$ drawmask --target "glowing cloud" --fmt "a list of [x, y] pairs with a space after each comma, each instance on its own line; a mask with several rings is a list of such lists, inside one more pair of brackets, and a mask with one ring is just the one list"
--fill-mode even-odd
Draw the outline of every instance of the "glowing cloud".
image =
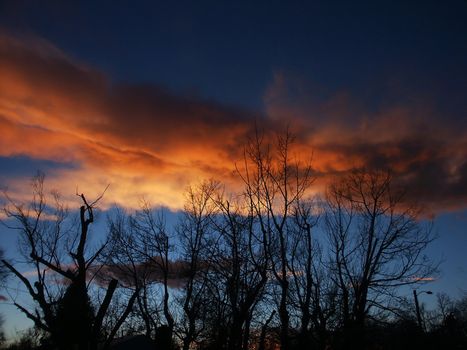
[[[182, 207], [184, 189], [191, 183], [212, 177], [235, 184], [232, 170], [235, 162], [241, 161], [245, 142], [256, 122], [261, 129], [271, 131], [288, 122], [297, 136], [296, 152], [302, 154], [304, 159], [311, 157], [313, 150], [313, 166], [318, 179], [316, 188], [322, 188], [329, 176], [344, 172], [355, 166], [390, 168], [403, 175], [402, 180], [416, 199], [422, 200], [430, 210], [467, 205], [467, 132], [456, 121], [444, 122], [438, 112], [423, 100], [407, 103], [386, 103], [370, 110], [365, 103], [348, 92], [325, 93], [307, 83], [284, 74], [276, 74], [264, 97], [265, 113], [261, 114], [196, 98], [178, 95], [158, 86], [115, 84], [101, 72], [74, 60], [48, 42], [38, 38], [14, 38], [0, 33], [0, 158], [23, 156], [33, 159], [53, 161], [65, 165], [48, 174], [48, 185], [73, 196], [77, 186], [90, 197], [97, 195], [110, 183], [104, 205], [118, 204], [127, 207], [137, 207], [143, 195], [150, 203], [176, 208]], [[23, 197], [28, 190], [23, 177], [2, 175], [2, 182], [18, 197]]]
[[[44, 159], [73, 164], [75, 166], [58, 169], [48, 177], [53, 186], [73, 192], [77, 184], [86, 192], [97, 193], [110, 183], [112, 189], [107, 200], [126, 206], [136, 206], [142, 195], [150, 201], [173, 207], [181, 207], [184, 187], [190, 183], [212, 176], [230, 177], [233, 163], [241, 153], [241, 146], [255, 116], [248, 112], [218, 105], [214, 103], [176, 96], [161, 88], [151, 87], [112, 85], [101, 73], [74, 62], [49, 44], [37, 39], [19, 40], [4, 36], [0, 37], [0, 120], [2, 135], [0, 142], [0, 156], [7, 157], [22, 155], [36, 159]], [[16, 193], [23, 185], [8, 178], [8, 186]]]

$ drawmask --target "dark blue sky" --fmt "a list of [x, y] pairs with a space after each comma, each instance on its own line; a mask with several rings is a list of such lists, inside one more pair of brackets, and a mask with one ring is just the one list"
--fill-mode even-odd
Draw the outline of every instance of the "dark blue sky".
[[50, 1], [32, 2], [3, 1], [0, 11], [0, 24], [17, 32], [32, 33], [47, 39], [72, 56], [102, 70], [115, 81], [157, 83], [188, 94], [197, 94], [223, 102], [261, 109], [264, 91], [276, 71], [284, 71], [312, 81], [328, 90], [347, 89], [364, 99], [373, 99], [371, 91], [389, 89], [394, 82], [406, 88], [408, 93], [429, 94], [443, 105], [446, 97], [456, 106], [465, 108], [464, 98], [467, 86], [467, 3], [461, 0], [446, 1], [256, 1], [252, 2], [188, 1], [166, 2], [85, 1], [73, 2]]

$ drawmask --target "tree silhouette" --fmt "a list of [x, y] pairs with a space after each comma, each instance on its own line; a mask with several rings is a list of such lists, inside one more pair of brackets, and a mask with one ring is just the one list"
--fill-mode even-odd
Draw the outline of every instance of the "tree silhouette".
[[79, 230], [69, 218], [67, 208], [62, 204], [58, 193], [52, 192], [53, 205], [49, 205], [44, 191], [44, 174], [39, 174], [32, 180], [33, 198], [29, 204], [17, 204], [6, 195], [9, 205], [2, 210], [13, 223], [6, 223], [9, 227], [18, 230], [22, 255], [36, 272], [36, 280], [33, 284], [9, 262], [3, 259], [2, 264], [22, 282], [37, 306], [33, 311], [15, 301], [14, 305], [29, 318], [33, 321], [36, 327], [48, 333], [52, 344], [60, 349], [69, 349], [77, 346], [80, 349], [97, 349], [102, 336], [101, 329], [103, 320], [118, 283], [113, 279], [109, 284], [104, 298], [96, 313], [90, 302], [88, 292], [87, 277], [93, 270], [94, 264], [107, 243], [103, 243], [100, 248], [91, 253], [87, 253], [87, 244], [90, 226], [94, 221], [94, 208], [100, 197], [90, 204], [83, 194], [78, 195], [82, 203], [79, 212]]
[[216, 209], [211, 200], [217, 186], [216, 182], [206, 182], [196, 187], [190, 187], [186, 194], [187, 199], [182, 217], [177, 226], [177, 232], [181, 247], [181, 258], [187, 267], [184, 275], [183, 292], [178, 301], [183, 311], [182, 319], [185, 323], [179, 326], [179, 331], [181, 335], [183, 349], [188, 350], [195, 341], [199, 341], [200, 336], [207, 326], [205, 323], [208, 312], [208, 304], [214, 300], [209, 300], [210, 278], [209, 274], [213, 263], [213, 258], [209, 253], [209, 244], [212, 233], [211, 221]]
[[290, 316], [289, 310], [290, 304], [290, 273], [291, 231], [295, 230], [294, 221], [294, 213], [299, 213], [308, 191], [313, 181], [310, 164], [301, 164], [298, 159], [294, 158], [291, 150], [294, 141], [294, 137], [287, 128], [285, 133], [278, 135], [274, 143], [265, 142], [264, 137], [257, 132], [247, 145], [244, 169], [238, 171], [245, 185], [245, 196], [252, 211], [258, 222], [264, 246], [264, 251], [270, 263], [270, 270], [277, 283], [278, 289], [278, 314], [280, 322], [280, 335], [281, 349], [288, 349], [289, 338]]
[[146, 334], [139, 337], [164, 349], [273, 349], [337, 349], [383, 347], [389, 349], [423, 345], [427, 349], [435, 348], [435, 344], [449, 344], [453, 347], [466, 343], [465, 331], [467, 303], [463, 300], [457, 303], [440, 297], [439, 313], [425, 314], [429, 326], [427, 335], [416, 326], [412, 300], [397, 299], [399, 287], [419, 283], [436, 273], [436, 265], [422, 254], [433, 238], [430, 225], [421, 221], [417, 206], [409, 203], [390, 172], [359, 169], [342, 174], [328, 186], [324, 198], [314, 199], [310, 190], [314, 180], [310, 164], [301, 162], [294, 154], [294, 136], [287, 131], [273, 139], [257, 132], [246, 146], [242, 165], [237, 165], [235, 173], [243, 187], [240, 191], [230, 191], [220, 182], [212, 180], [188, 188], [185, 205], [173, 227], [167, 225], [162, 212], [146, 203], [138, 210], [130, 213], [118, 208], [109, 218], [106, 240], [93, 250], [91, 244], [95, 210], [98, 199], [90, 203], [82, 193], [77, 197], [81, 203], [77, 220], [73, 220], [56, 192], [50, 198], [44, 194], [44, 178], [41, 174], [33, 180], [33, 200], [28, 204], [17, 204], [6, 195], [5, 224], [18, 231], [20, 253], [35, 272], [35, 280], [20, 272], [15, 262], [2, 259], [2, 266], [22, 283], [36, 304], [34, 309], [13, 300], [18, 309], [34, 322], [36, 328], [48, 334], [48, 347], [62, 349], [109, 349], [116, 335]]
[[433, 275], [437, 269], [422, 253], [433, 238], [430, 226], [425, 227], [418, 220], [418, 212], [415, 207], [403, 201], [405, 192], [395, 187], [392, 175], [385, 171], [377, 171], [355, 170], [328, 187], [325, 214], [325, 225], [331, 246], [331, 263], [333, 267], [333, 278], [340, 291], [342, 323], [345, 331], [350, 332], [349, 341], [361, 342], [363, 338], [362, 330], [371, 308], [384, 307], [395, 287], [417, 283]]

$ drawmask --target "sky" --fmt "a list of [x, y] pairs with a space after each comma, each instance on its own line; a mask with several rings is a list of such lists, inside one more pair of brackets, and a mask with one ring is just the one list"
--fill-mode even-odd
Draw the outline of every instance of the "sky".
[[[0, 2], [0, 184], [14, 199], [25, 200], [30, 197], [29, 180], [38, 169], [46, 173], [48, 186], [58, 189], [72, 204], [77, 190], [95, 197], [110, 185], [101, 204], [104, 210], [115, 204], [136, 209], [143, 197], [151, 203], [177, 210], [183, 208], [184, 192], [188, 185], [210, 178], [220, 179], [234, 187], [238, 185], [232, 169], [242, 160], [244, 143], [256, 126], [268, 131], [280, 131], [288, 124], [297, 137], [297, 149], [304, 158], [310, 157], [317, 180], [315, 192], [320, 193], [329, 178], [357, 166], [390, 168], [401, 175], [411, 197], [418, 200], [434, 223], [439, 239], [428, 249], [431, 255], [443, 260], [440, 276], [427, 287], [436, 292], [443, 291], [456, 296], [467, 288], [467, 110], [467, 0], [429, 1], [175, 1], [4, 1]], [[1, 245], [8, 254], [14, 254], [15, 245], [12, 233], [2, 230]], [[19, 328], [24, 320], [16, 315], [8, 329]], [[0, 303], [0, 313], [14, 314], [9, 305]]]

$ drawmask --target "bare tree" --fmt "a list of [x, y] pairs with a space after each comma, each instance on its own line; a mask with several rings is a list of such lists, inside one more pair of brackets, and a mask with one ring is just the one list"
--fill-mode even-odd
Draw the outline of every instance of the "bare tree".
[[244, 201], [244, 197], [238, 200], [227, 198], [223, 191], [219, 191], [212, 199], [220, 212], [213, 221], [218, 243], [215, 247], [213, 256], [215, 256], [213, 267], [217, 277], [223, 285], [229, 306], [228, 349], [248, 349], [251, 323], [255, 309], [262, 298], [268, 278], [268, 259], [264, 249], [263, 241], [258, 227], [256, 218], [248, 201]]
[[343, 325], [345, 329], [362, 330], [371, 308], [382, 307], [396, 287], [420, 282], [434, 273], [436, 268], [422, 253], [433, 238], [430, 226], [423, 225], [418, 219], [418, 212], [415, 207], [404, 201], [404, 191], [395, 188], [392, 175], [388, 172], [356, 170], [330, 186], [327, 192], [327, 201], [325, 213], [325, 224], [331, 247], [331, 261], [334, 271], [335, 282], [340, 291]]
[[161, 273], [163, 289], [163, 313], [171, 335], [174, 325], [174, 320], [169, 305], [169, 300], [170, 296], [169, 289], [169, 285], [170, 263], [171, 265], [170, 254], [171, 248], [169, 240], [169, 235], [162, 212], [157, 213], [151, 210], [149, 204], [143, 204], [142, 210], [138, 211], [136, 215], [136, 219], [133, 224], [140, 233], [143, 239], [143, 247], [139, 252]]
[[212, 196], [218, 187], [218, 183], [212, 181], [203, 183], [198, 187], [192, 187], [188, 189], [184, 213], [177, 227], [178, 234], [181, 245], [181, 258], [186, 267], [184, 275], [185, 279], [183, 287], [183, 292], [179, 299], [183, 312], [182, 320], [183, 324], [179, 328], [184, 350], [189, 349], [194, 341], [199, 341], [199, 336], [206, 329], [205, 318], [208, 311], [209, 279], [209, 274], [213, 258], [209, 253], [209, 244], [212, 237], [211, 231], [212, 231], [211, 221], [216, 209], [211, 200]]
[[7, 226], [19, 232], [20, 249], [24, 259], [34, 269], [36, 281], [33, 283], [10, 262], [2, 260], [3, 265], [21, 281], [37, 305], [35, 309], [31, 310], [15, 301], [14, 305], [29, 318], [33, 321], [36, 327], [50, 334], [52, 343], [62, 349], [67, 349], [77, 345], [79, 349], [96, 349], [100, 340], [102, 322], [118, 283], [113, 279], [109, 284], [104, 298], [96, 313], [89, 299], [87, 278], [106, 244], [105, 242], [95, 252], [88, 252], [87, 245], [90, 225], [94, 222], [94, 208], [100, 197], [95, 201], [90, 203], [83, 194], [78, 195], [82, 203], [79, 212], [79, 229], [76, 231], [76, 222], [69, 219], [68, 210], [61, 202], [59, 194], [52, 191], [53, 204], [49, 205], [44, 190], [44, 174], [39, 174], [32, 180], [33, 198], [30, 204], [17, 204], [4, 194], [9, 204], [2, 209], [10, 220], [4, 222]]
[[320, 325], [320, 328], [325, 327], [325, 318], [320, 304], [322, 284], [318, 276], [319, 271], [322, 267], [320, 255], [319, 247], [314, 239], [312, 231], [318, 223], [318, 216], [315, 212], [316, 206], [313, 201], [299, 201], [294, 205], [293, 218], [289, 226], [290, 244], [289, 261], [288, 266], [290, 271], [291, 289], [291, 303], [297, 310], [296, 312], [299, 319], [299, 340], [301, 348], [309, 345], [311, 332], [312, 321], [314, 321], [313, 326]]
[[159, 303], [151, 286], [158, 281], [154, 277], [155, 272], [152, 264], [148, 261], [146, 252], [145, 241], [143, 237], [140, 233], [136, 224], [136, 217], [128, 214], [118, 208], [115, 212], [108, 220], [109, 233], [111, 242], [108, 246], [108, 249], [104, 252], [103, 261], [106, 267], [106, 275], [118, 278], [127, 289], [132, 289], [137, 290], [136, 296], [137, 312], [135, 311], [142, 320], [144, 325], [145, 334], [150, 338], [154, 338], [155, 330], [160, 322]]
[[313, 180], [310, 164], [301, 164], [299, 160], [293, 157], [291, 151], [294, 139], [288, 129], [284, 134], [277, 136], [276, 142], [272, 144], [265, 142], [263, 137], [257, 133], [247, 146], [244, 169], [238, 171], [244, 182], [245, 186], [245, 196], [251, 209], [258, 221], [266, 254], [270, 263], [272, 273], [277, 283], [279, 290], [278, 314], [281, 326], [280, 337], [281, 349], [287, 349], [289, 341], [289, 331], [290, 321], [289, 308], [290, 244], [290, 231], [292, 230], [294, 213], [300, 206], [301, 201], [305, 198]]
[[[158, 333], [158, 328], [164, 326], [167, 331], [165, 333], [170, 340], [166, 340], [170, 343], [175, 322], [170, 309], [169, 301], [170, 297], [169, 284], [171, 276], [173, 263], [170, 258], [171, 250], [169, 234], [166, 228], [165, 219], [161, 210], [151, 207], [148, 203], [144, 202], [139, 210], [130, 215], [120, 211], [109, 219], [109, 228], [112, 245], [107, 254], [110, 272], [124, 279], [128, 288], [134, 288], [137, 292], [136, 299], [139, 315], [143, 321], [146, 335], [154, 339]], [[155, 285], [162, 286], [162, 296], [158, 299], [156, 289], [151, 287]]]

